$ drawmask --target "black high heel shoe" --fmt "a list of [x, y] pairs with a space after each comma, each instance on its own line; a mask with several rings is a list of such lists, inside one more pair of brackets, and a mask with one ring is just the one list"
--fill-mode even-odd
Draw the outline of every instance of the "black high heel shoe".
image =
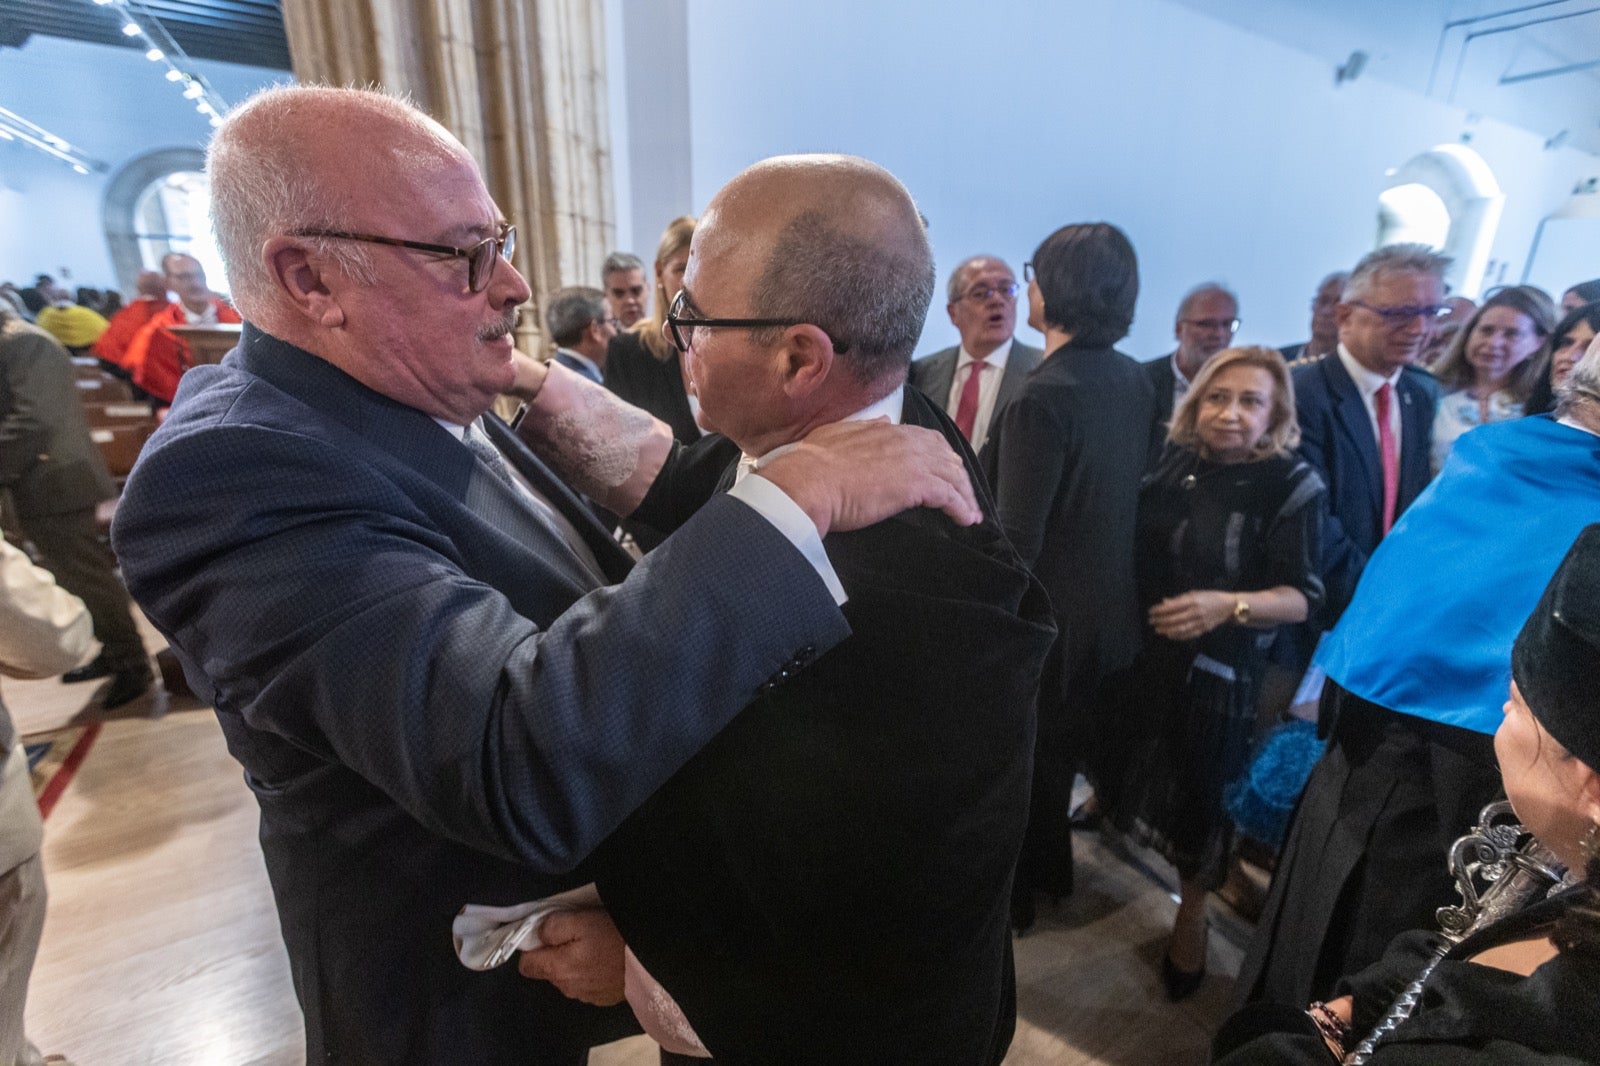
[[1162, 978], [1167, 998], [1172, 1002], [1179, 1002], [1192, 996], [1204, 981], [1206, 970], [1204, 964], [1196, 971], [1179, 970], [1168, 955], [1164, 954], [1162, 960]]
[[1192, 996], [1203, 982], [1207, 972], [1205, 961], [1209, 938], [1209, 922], [1205, 929], [1205, 948], [1202, 952], [1201, 966], [1195, 971], [1180, 970], [1172, 961], [1170, 953], [1170, 941], [1167, 951], [1163, 953], [1161, 975], [1167, 998], [1172, 1002], [1179, 1002]]

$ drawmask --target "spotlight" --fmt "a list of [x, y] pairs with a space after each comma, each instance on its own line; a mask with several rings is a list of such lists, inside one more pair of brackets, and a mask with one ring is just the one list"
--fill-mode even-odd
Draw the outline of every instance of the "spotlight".
[[153, 62], [159, 62], [165, 58], [164, 53], [158, 48], [151, 47], [145, 54], [147, 59]]
[[87, 168], [80, 164], [74, 163], [71, 168], [78, 173], [86, 176], [89, 172]]
[[126, 36], [132, 37], [141, 35], [143, 32], [140, 26], [136, 22], [129, 21], [122, 26], [122, 33]]
[[191, 81], [186, 87], [183, 92], [184, 97], [191, 99], [195, 99], [199, 97], [203, 94], [204, 90], [198, 82]]
[[182, 72], [174, 68], [167, 70], [165, 76], [167, 81], [176, 82], [182, 80], [184, 76]]

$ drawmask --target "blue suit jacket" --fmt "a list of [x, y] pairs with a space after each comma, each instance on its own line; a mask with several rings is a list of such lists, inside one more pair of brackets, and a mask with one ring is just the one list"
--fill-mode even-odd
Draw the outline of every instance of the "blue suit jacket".
[[[1348, 604], [1365, 563], [1382, 538], [1382, 471], [1372, 423], [1356, 386], [1336, 353], [1293, 369], [1297, 413], [1302, 434], [1300, 453], [1318, 472], [1329, 491], [1329, 512], [1323, 535], [1323, 574], [1328, 592], [1326, 622], [1331, 624]], [[1402, 427], [1396, 517], [1427, 487], [1430, 476], [1431, 435], [1439, 391], [1435, 380], [1423, 371], [1406, 366], [1397, 382]]]
[[577, 358], [567, 350], [558, 348], [554, 354], [553, 360], [587, 378], [596, 384], [603, 384], [602, 376], [593, 365]]
[[[240, 346], [221, 363], [187, 373], [170, 416], [147, 446], [123, 496], [112, 535], [131, 592], [180, 655], [192, 685], [214, 709], [262, 809], [261, 840], [306, 1024], [309, 1062], [578, 1063], [586, 1045], [627, 1030], [630, 1019], [573, 1003], [509, 968], [473, 974], [454, 959], [449, 922], [463, 903], [509, 904], [573, 884], [576, 865], [774, 677], [843, 639], [848, 628], [817, 575], [777, 531], [737, 499], [717, 498], [621, 583], [607, 589], [469, 450], [427, 415], [374, 393], [326, 362], [246, 325]], [[598, 530], [568, 493], [551, 497], [613, 567]], [[525, 471], [554, 480], [499, 428], [495, 439]]]

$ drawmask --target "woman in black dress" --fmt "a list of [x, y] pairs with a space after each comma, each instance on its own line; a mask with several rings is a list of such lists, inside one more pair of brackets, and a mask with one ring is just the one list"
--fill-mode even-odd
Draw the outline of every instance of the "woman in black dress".
[[1110, 776], [1112, 821], [1160, 850], [1177, 867], [1182, 895], [1162, 971], [1169, 998], [1182, 999], [1196, 990], [1205, 972], [1206, 938], [1205, 895], [1222, 880], [1232, 829], [1222, 808], [1224, 786], [1245, 767], [1265, 655], [1279, 625], [1303, 621], [1323, 596], [1316, 563], [1326, 491], [1313, 469], [1290, 453], [1299, 437], [1289, 376], [1279, 353], [1267, 348], [1237, 348], [1218, 353], [1202, 368], [1174, 413], [1166, 449], [1140, 489], [1135, 557], [1141, 604], [1147, 611], [1147, 640], [1124, 685], [1120, 729], [1128, 749], [1121, 772]]
[[[1494, 744], [1509, 805], [1544, 853], [1510, 834], [1461, 854], [1502, 859], [1509, 867], [1498, 888], [1485, 890], [1475, 917], [1469, 904], [1448, 923], [1453, 935], [1415, 931], [1398, 936], [1379, 962], [1340, 983], [1338, 998], [1300, 1011], [1282, 1004], [1254, 1003], [1229, 1020], [1213, 1045], [1217, 1061], [1231, 1066], [1357, 1062], [1373, 1066], [1438, 1063], [1454, 1066], [1594, 1062], [1600, 1051], [1600, 686], [1600, 524], [1581, 532], [1512, 647], [1510, 696]], [[1567, 886], [1550, 894], [1550, 877], [1565, 866]], [[1510, 844], [1521, 844], [1514, 858], [1503, 857]]]
[[669, 306], [681, 288], [696, 220], [689, 215], [672, 220], [661, 237], [654, 263], [655, 283], [651, 312], [627, 330], [615, 336], [608, 345], [603, 382], [614, 394], [667, 422], [677, 440], [691, 444], [701, 436], [685, 387], [680, 354], [662, 332]]

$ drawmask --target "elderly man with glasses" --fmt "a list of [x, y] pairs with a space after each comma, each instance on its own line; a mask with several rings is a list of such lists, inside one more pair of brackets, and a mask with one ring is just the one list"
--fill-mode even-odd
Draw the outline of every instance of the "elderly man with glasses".
[[1205, 282], [1191, 289], [1180, 302], [1175, 319], [1174, 334], [1179, 344], [1172, 353], [1142, 364], [1156, 390], [1158, 428], [1157, 439], [1164, 439], [1166, 426], [1177, 404], [1187, 392], [1189, 383], [1212, 356], [1230, 346], [1240, 325], [1238, 299], [1233, 292], [1218, 282]]
[[946, 410], [971, 443], [974, 452], [981, 451], [1000, 413], [1022, 390], [1025, 378], [1043, 359], [1043, 351], [1015, 340], [1016, 302], [1020, 288], [1009, 266], [996, 256], [980, 255], [963, 260], [952, 272], [947, 283], [947, 312], [960, 337], [960, 343], [920, 358], [911, 364], [909, 382]]
[[501, 905], [566, 889], [591, 851], [766, 687], [780, 687], [850, 633], [820, 537], [923, 504], [968, 523], [980, 517], [960, 459], [937, 433], [875, 424], [815, 435], [731, 492], [710, 501], [660, 550], [635, 567], [560, 481], [487, 412], [496, 395], [517, 387], [537, 413], [547, 385], [589, 390], [593, 407], [575, 424], [602, 427], [587, 456], [612, 505], [653, 485], [671, 442], [666, 428], [563, 369], [516, 358], [510, 334], [530, 287], [506, 257], [513, 239], [468, 152], [441, 126], [405, 103], [376, 92], [303, 86], [270, 89], [230, 112], [208, 150], [214, 219], [232, 290], [247, 321], [237, 350], [184, 376], [173, 412], [147, 446], [121, 500], [112, 535], [131, 590], [177, 653], [190, 681], [211, 705], [261, 807], [261, 841], [307, 1030], [307, 1061], [579, 1065], [590, 1047], [636, 1028], [626, 1011], [578, 1005], [509, 968], [469, 971], [452, 951], [451, 922], [463, 904]]

